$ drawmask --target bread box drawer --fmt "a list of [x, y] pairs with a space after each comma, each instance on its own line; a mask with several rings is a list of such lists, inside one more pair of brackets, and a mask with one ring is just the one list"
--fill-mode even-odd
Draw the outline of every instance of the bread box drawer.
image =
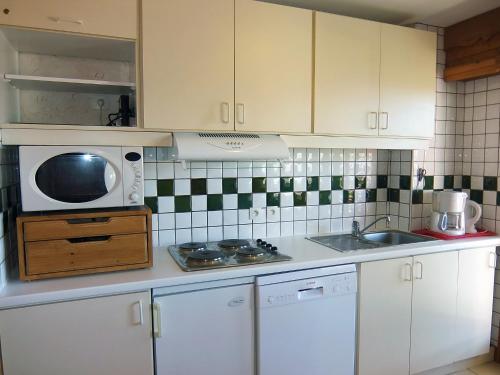
[[23, 230], [24, 232], [24, 241], [32, 241], [49, 240], [95, 236], [125, 234], [142, 233], [147, 232], [146, 216], [118, 216], [114, 217], [71, 218], [58, 220], [25, 222]]
[[25, 243], [25, 251], [26, 273], [28, 277], [32, 275], [53, 274], [60, 272], [83, 270], [93, 270], [90, 272], [98, 272], [105, 268], [110, 270], [125, 266], [129, 268], [134, 264], [142, 266], [149, 261], [148, 252], [148, 241], [146, 233], [138, 234], [90, 237], [78, 239], [65, 239]]

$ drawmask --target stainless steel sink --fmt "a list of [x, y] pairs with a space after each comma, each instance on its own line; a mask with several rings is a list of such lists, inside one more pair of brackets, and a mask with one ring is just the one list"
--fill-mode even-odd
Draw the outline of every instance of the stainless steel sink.
[[360, 238], [355, 237], [350, 234], [332, 235], [310, 237], [307, 239], [342, 252], [385, 247], [414, 243], [430, 241], [436, 240], [434, 238], [396, 230], [389, 230], [385, 231], [366, 233], [360, 236]]
[[367, 233], [366, 233], [361, 236], [366, 240], [389, 245], [398, 245], [414, 243], [432, 241], [436, 239], [429, 237], [406, 232], [393, 230], [384, 231]]

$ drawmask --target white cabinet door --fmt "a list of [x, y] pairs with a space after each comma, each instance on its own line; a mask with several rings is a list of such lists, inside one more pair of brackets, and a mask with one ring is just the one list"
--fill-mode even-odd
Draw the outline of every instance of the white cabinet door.
[[241, 131], [254, 131], [287, 133], [292, 132], [311, 133], [312, 77], [312, 34], [313, 30], [312, 19], [312, 11], [251, 0], [236, 0], [235, 27], [235, 129]]
[[378, 135], [378, 128], [380, 57], [380, 51], [381, 23], [318, 12], [316, 16], [315, 57], [314, 132], [322, 134], [351, 135]]
[[100, 375], [119, 374], [124, 375], [153, 374], [153, 365], [150, 304], [150, 292], [130, 294], [58, 303], [0, 311], [0, 326], [1, 354], [3, 362], [4, 375], [34, 374], [41, 375]]
[[233, 114], [234, 92], [234, 0], [148, 0], [142, 2], [142, 30], [144, 127], [183, 130], [234, 130]]
[[155, 298], [154, 303], [158, 304], [161, 314], [161, 336], [155, 339], [155, 346], [157, 375], [189, 374], [220, 375], [254, 375], [254, 313], [253, 284], [210, 289], [169, 295]]
[[413, 374], [435, 368], [452, 363], [455, 357], [455, 324], [457, 300], [458, 253], [455, 251], [414, 257], [413, 270], [413, 288], [410, 363], [410, 373]]
[[483, 354], [488, 352], [490, 348], [490, 344], [492, 308], [496, 252], [496, 248], [481, 248], [477, 249], [464, 250], [459, 252], [459, 266], [457, 312], [456, 335], [456, 355], [455, 360], [457, 361]]
[[436, 43], [437, 38], [435, 33], [398, 26], [383, 24], [381, 38], [381, 61], [379, 134], [386, 136], [415, 137], [430, 138], [434, 136], [436, 72]]
[[365, 263], [361, 264], [360, 273], [359, 302], [359, 320], [358, 375], [370, 375], [409, 374], [409, 362], [412, 288], [411, 273], [412, 257], [404, 258]]

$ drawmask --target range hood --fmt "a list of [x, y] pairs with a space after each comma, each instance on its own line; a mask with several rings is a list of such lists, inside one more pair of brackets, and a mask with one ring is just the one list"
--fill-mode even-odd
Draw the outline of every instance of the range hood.
[[173, 138], [174, 154], [174, 158], [179, 161], [200, 161], [204, 160], [215, 161], [263, 160], [278, 160], [280, 161], [289, 159], [289, 152], [288, 147], [284, 141], [277, 135], [248, 134], [234, 133], [196, 132], [198, 133], [174, 133]]

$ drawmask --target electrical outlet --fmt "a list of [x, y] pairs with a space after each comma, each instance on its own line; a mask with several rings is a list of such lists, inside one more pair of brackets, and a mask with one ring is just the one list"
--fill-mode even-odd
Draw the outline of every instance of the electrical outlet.
[[251, 220], [254, 220], [263, 216], [264, 214], [264, 208], [250, 208], [249, 211], [249, 216]]
[[267, 207], [267, 220], [272, 221], [279, 220], [280, 214], [279, 207], [275, 206], [271, 206]]

